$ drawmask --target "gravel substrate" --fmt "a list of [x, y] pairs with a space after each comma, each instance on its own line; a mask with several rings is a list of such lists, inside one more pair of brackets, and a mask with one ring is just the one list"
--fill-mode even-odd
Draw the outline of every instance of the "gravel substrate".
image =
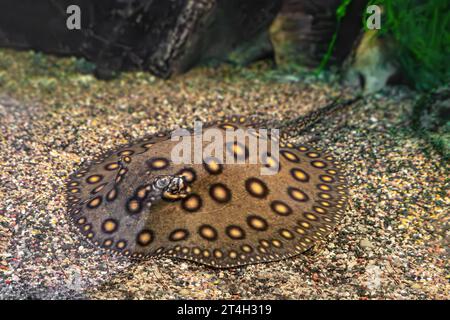
[[[280, 119], [302, 114], [327, 103], [342, 90], [334, 84], [308, 78], [295, 82], [261, 79], [261, 70], [245, 73], [228, 68], [196, 70], [168, 81], [159, 80], [145, 73], [127, 74], [110, 82], [97, 81], [89, 75], [71, 72], [40, 74], [32, 57], [27, 53], [0, 52], [0, 299], [18, 298], [151, 299], [216, 299], [220, 298], [233, 299], [449, 299], [448, 228], [450, 197], [448, 186], [448, 164], [409, 128], [409, 115], [416, 97], [406, 90], [390, 89], [367, 100], [362, 106], [325, 119], [299, 139], [330, 150], [346, 165], [350, 187], [350, 204], [346, 217], [326, 243], [318, 246], [306, 254], [284, 261], [225, 270], [217, 270], [187, 262], [160, 257], [133, 264], [125, 258], [113, 257], [90, 245], [77, 234], [66, 218], [65, 180], [78, 164], [96, 153], [164, 128], [192, 124], [194, 119], [210, 120], [216, 117], [234, 113], [249, 114], [259, 112]], [[62, 61], [51, 71], [67, 67]]]

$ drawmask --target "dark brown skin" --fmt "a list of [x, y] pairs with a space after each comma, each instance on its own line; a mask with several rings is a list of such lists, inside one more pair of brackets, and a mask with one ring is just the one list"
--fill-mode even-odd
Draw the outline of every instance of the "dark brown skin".
[[[137, 258], [158, 255], [166, 255], [194, 261], [214, 267], [230, 267], [254, 263], [274, 261], [300, 254], [331, 232], [343, 213], [346, 201], [345, 179], [340, 172], [340, 166], [332, 156], [306, 146], [295, 146], [282, 139], [280, 144], [279, 171], [272, 175], [261, 175], [262, 164], [230, 164], [216, 165], [196, 164], [173, 164], [170, 159], [171, 150], [176, 143], [168, 135], [160, 137], [154, 136], [112, 152], [73, 174], [68, 183], [69, 213], [73, 221], [90, 241], [113, 252]], [[255, 125], [249, 119], [235, 115], [225, 123], [244, 129]], [[162, 177], [166, 177], [173, 182], [172, 188], [154, 189], [154, 183]], [[234, 152], [225, 147], [224, 152]], [[223, 130], [217, 123], [214, 127]]]

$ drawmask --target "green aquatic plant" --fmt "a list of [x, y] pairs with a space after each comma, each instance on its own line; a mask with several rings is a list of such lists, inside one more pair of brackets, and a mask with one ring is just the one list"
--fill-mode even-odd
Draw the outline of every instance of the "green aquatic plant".
[[[450, 2], [440, 0], [369, 0], [368, 5], [379, 5], [383, 10], [381, 28], [377, 33], [377, 37], [389, 37], [395, 41], [395, 52], [390, 52], [399, 63], [403, 72], [417, 90], [429, 90], [450, 81]], [[336, 39], [339, 29], [340, 22], [345, 16], [347, 7], [352, 0], [343, 0], [336, 12], [337, 28], [327, 50], [317, 71], [323, 71], [333, 53]], [[366, 22], [369, 14], [364, 11], [362, 25], [366, 29]]]
[[317, 73], [319, 73], [323, 71], [328, 63], [333, 53], [333, 52], [337, 38], [337, 36], [340, 30], [341, 21], [345, 16], [347, 12], [347, 8], [348, 6], [351, 2], [351, 0], [342, 0], [341, 4], [338, 7], [336, 11], [337, 26], [329, 45], [327, 51], [322, 59], [321, 63], [317, 69]]
[[435, 0], [371, 0], [368, 5], [375, 4], [383, 7], [383, 21], [378, 36], [389, 36], [396, 42], [396, 51], [392, 53], [400, 64], [404, 73], [418, 90], [429, 90], [449, 81], [450, 77], [450, 5], [449, 1]]

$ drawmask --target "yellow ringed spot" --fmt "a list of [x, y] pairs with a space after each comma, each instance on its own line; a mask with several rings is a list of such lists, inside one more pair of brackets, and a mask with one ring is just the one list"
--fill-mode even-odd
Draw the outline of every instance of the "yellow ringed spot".
[[127, 163], [131, 163], [131, 157], [127, 156], [123, 158], [123, 161]]
[[211, 186], [209, 191], [211, 198], [220, 203], [225, 203], [231, 200], [231, 192], [227, 186], [221, 183], [217, 183]]
[[203, 252], [203, 256], [207, 258], [208, 257], [210, 256], [210, 252], [209, 251], [205, 249]]
[[201, 252], [201, 250], [199, 248], [195, 247], [194, 249], [193, 247], [193, 252], [195, 255], [199, 255]]
[[187, 230], [183, 229], [179, 229], [172, 231], [170, 235], [169, 236], [169, 240], [174, 241], [179, 241], [184, 240], [189, 236], [189, 232]]
[[267, 248], [271, 245], [270, 244], [267, 240], [260, 240], [259, 242], [262, 247], [263, 245], [263, 247]]
[[146, 143], [141, 146], [144, 148], [149, 148], [155, 144], [153, 143]]
[[317, 161], [313, 161], [312, 160], [311, 165], [317, 168], [325, 168], [327, 166], [326, 163], [323, 162], [323, 161], [315, 160]]
[[271, 209], [276, 213], [280, 215], [285, 216], [292, 214], [292, 210], [288, 205], [281, 201], [276, 200], [271, 203]]
[[203, 165], [206, 171], [210, 173], [211, 174], [219, 174], [222, 172], [223, 168], [223, 167], [217, 158], [208, 158], [204, 160]]
[[318, 153], [314, 152], [308, 152], [306, 155], [310, 158], [318, 158], [320, 155]]
[[223, 256], [223, 255], [222, 251], [221, 251], [217, 249], [216, 248], [213, 252], [214, 256], [217, 258], [222, 258]]
[[189, 212], [194, 212], [200, 209], [202, 205], [202, 200], [199, 195], [195, 194], [190, 194], [190, 195], [182, 200], [181, 205], [183, 209]]
[[185, 178], [186, 182], [191, 183], [195, 181], [196, 179], [196, 174], [194, 170], [190, 168], [185, 168], [178, 172], [177, 174], [182, 176]]
[[326, 175], [321, 175], [320, 178], [322, 181], [327, 183], [334, 182], [334, 178], [330, 176]]
[[242, 245], [241, 248], [242, 251], [246, 253], [250, 253], [254, 250], [248, 245]]
[[330, 169], [326, 171], [327, 173], [333, 175], [337, 174], [337, 171], [333, 169]]
[[77, 222], [77, 223], [81, 225], [86, 223], [86, 218], [82, 217], [78, 219]]
[[317, 219], [318, 218], [314, 215], [310, 213], [304, 213], [305, 218], [307, 218], [309, 220], [316, 221]]
[[111, 189], [107, 194], [106, 197], [107, 201], [112, 201], [116, 198], [117, 194], [117, 192], [116, 188]]
[[86, 182], [90, 184], [94, 184], [99, 182], [104, 178], [100, 175], [93, 175], [89, 177], [86, 180]]
[[136, 194], [137, 198], [141, 199], [141, 200], [146, 198], [147, 195], [149, 191], [148, 191], [147, 187], [143, 186], [144, 187], [140, 187], [137, 191]]
[[142, 206], [140, 201], [139, 201], [135, 199], [132, 199], [128, 201], [127, 208], [130, 213], [136, 213], [140, 211]]
[[319, 187], [317, 188], [323, 191], [331, 191], [332, 188], [328, 185], [324, 184], [320, 184], [316, 187]]
[[98, 197], [96, 197], [88, 202], [87, 206], [92, 209], [97, 207], [102, 203], [102, 199], [99, 195]]
[[124, 240], [120, 240], [118, 243], [117, 241], [116, 248], [121, 249], [125, 248], [126, 244], [126, 241]]
[[319, 193], [319, 197], [322, 199], [324, 199], [328, 200], [332, 198], [333, 197], [329, 194], [325, 193]]
[[264, 182], [257, 178], [250, 178], [245, 181], [245, 187], [248, 193], [253, 196], [257, 198], [263, 198], [267, 196], [269, 192], [269, 190]]
[[288, 193], [291, 198], [297, 201], [302, 202], [308, 201], [309, 197], [301, 190], [296, 188], [290, 187], [288, 189]]
[[118, 184], [122, 179], [122, 175], [118, 175], [115, 180], [115, 183]]
[[299, 223], [301, 226], [307, 229], [311, 228], [311, 224], [307, 222], [303, 221]]
[[283, 155], [283, 157], [289, 161], [294, 162], [298, 162], [300, 161], [297, 155], [291, 152], [286, 150], [283, 150], [279, 152]]
[[209, 241], [215, 241], [217, 238], [217, 231], [212, 226], [208, 225], [202, 225], [198, 230], [200, 236]]
[[314, 208], [313, 206], [314, 211], [318, 213], [323, 214], [327, 213], [327, 211], [323, 208], [315, 206]]
[[285, 229], [281, 229], [279, 232], [282, 237], [288, 240], [292, 240], [294, 237], [294, 236], [289, 230]]
[[102, 230], [106, 233], [112, 233], [116, 231], [118, 227], [118, 223], [114, 220], [112, 219], [108, 219], [104, 221], [102, 225]]
[[120, 167], [118, 163], [109, 163], [111, 164], [107, 164], [105, 167], [106, 170], [111, 171], [116, 170]]
[[237, 252], [233, 251], [229, 251], [228, 256], [232, 259], [236, 259], [237, 257]]
[[235, 225], [230, 225], [232, 226], [227, 226], [226, 231], [226, 233], [230, 238], [238, 240], [239, 239], [243, 239], [245, 238], [245, 234], [244, 230], [240, 227]]
[[264, 163], [265, 163], [266, 167], [271, 168], [275, 168], [279, 167], [278, 162], [274, 157], [270, 156], [265, 156], [263, 164]]
[[319, 204], [325, 207], [330, 207], [331, 206], [330, 202], [326, 201], [320, 201]]
[[294, 168], [290, 170], [290, 172], [293, 178], [298, 181], [303, 182], [307, 182], [309, 181], [309, 177], [307, 173], [304, 171], [298, 168]]
[[282, 247], [282, 243], [278, 240], [274, 239], [271, 240], [273, 246], [277, 248], [278, 248]]
[[230, 145], [229, 148], [232, 154], [234, 154], [234, 156], [239, 157], [245, 156], [247, 155], [247, 151], [246, 151], [245, 147], [240, 144], [236, 142]]
[[110, 247], [113, 243], [114, 242], [110, 239], [106, 239], [103, 243], [103, 246], [106, 247]]
[[225, 123], [225, 124], [220, 125], [221, 128], [227, 130], [233, 130], [237, 129], [237, 127], [233, 125]]
[[298, 226], [295, 230], [296, 232], [302, 235], [306, 233], [304, 230], [299, 227]]
[[135, 151], [129, 150], [125, 150], [118, 153], [119, 156], [129, 156], [135, 153], [133, 152]]
[[148, 163], [149, 167], [154, 170], [161, 170], [167, 168], [169, 165], [169, 161], [165, 158], [152, 158], [154, 159], [150, 159]]
[[247, 217], [247, 222], [250, 227], [258, 231], [263, 231], [267, 230], [268, 226], [268, 224], [266, 220], [261, 217], [255, 215], [251, 215]]
[[94, 189], [93, 189], [91, 193], [95, 194], [101, 191], [107, 184], [108, 183], [103, 183], [105, 184], [102, 184], [98, 186]]

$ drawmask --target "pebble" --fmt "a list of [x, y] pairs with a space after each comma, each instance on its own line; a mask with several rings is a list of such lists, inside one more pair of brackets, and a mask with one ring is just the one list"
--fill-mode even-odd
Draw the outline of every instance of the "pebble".
[[367, 249], [373, 249], [374, 247], [374, 246], [370, 240], [366, 238], [365, 238], [360, 241], [360, 243], [361, 247]]

